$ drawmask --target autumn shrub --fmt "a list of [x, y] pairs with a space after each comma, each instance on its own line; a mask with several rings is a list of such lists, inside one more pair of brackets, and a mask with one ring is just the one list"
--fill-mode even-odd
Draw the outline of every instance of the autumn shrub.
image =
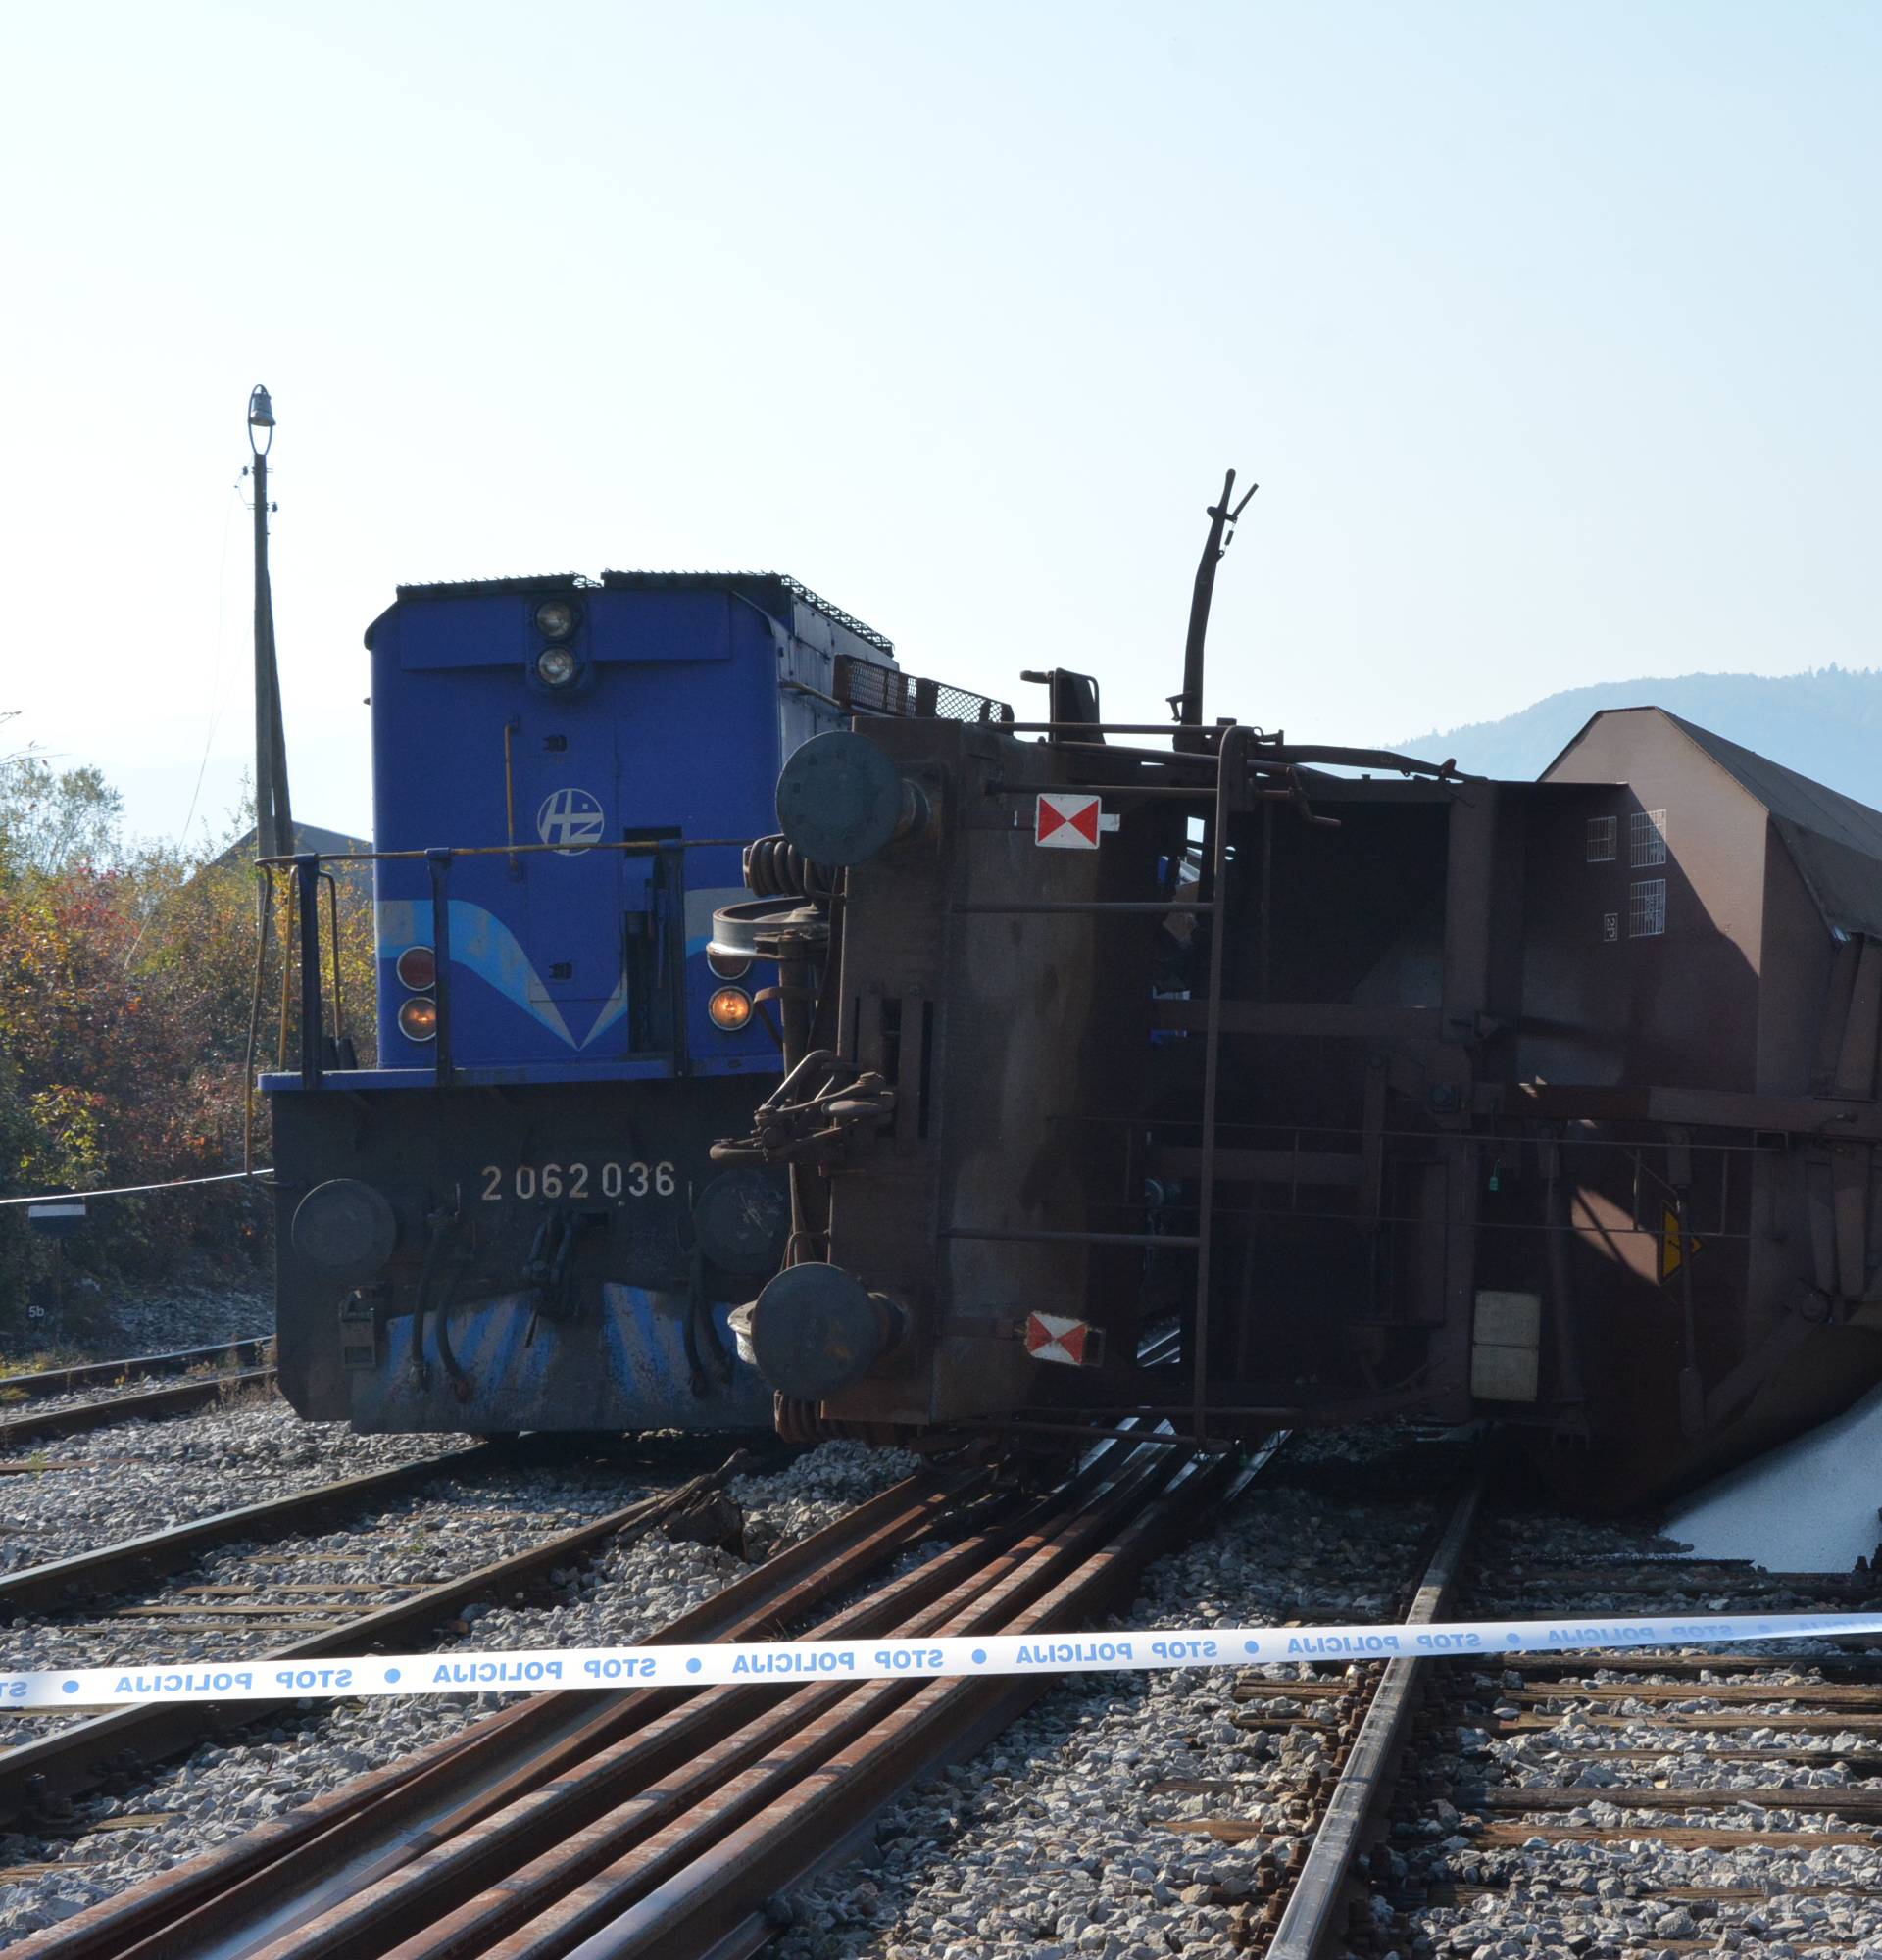
[[[0, 765], [0, 1195], [13, 1196], [188, 1180], [243, 1168], [245, 1140], [255, 1165], [269, 1162], [266, 1099], [244, 1096], [245, 1060], [257, 985], [257, 871], [240, 847], [121, 846], [112, 820], [116, 800], [93, 771], [74, 772], [68, 795], [87, 808], [59, 816], [59, 780], [35, 765], [23, 783], [18, 760]], [[146, 1196], [100, 1200], [65, 1253], [70, 1264], [98, 1274], [154, 1279], [208, 1262], [232, 1271], [253, 1270], [267, 1251], [268, 1208], [253, 1185], [186, 1186]], [[342, 980], [353, 1004], [348, 1027], [370, 1064], [372, 1001], [371, 918], [367, 892], [342, 880], [337, 892]], [[277, 923], [261, 975], [258, 1068], [298, 1054], [296, 963], [289, 957], [290, 1019], [280, 1027], [283, 938]], [[0, 1207], [0, 1317], [15, 1312], [46, 1270], [47, 1249], [26, 1230], [23, 1206]]]

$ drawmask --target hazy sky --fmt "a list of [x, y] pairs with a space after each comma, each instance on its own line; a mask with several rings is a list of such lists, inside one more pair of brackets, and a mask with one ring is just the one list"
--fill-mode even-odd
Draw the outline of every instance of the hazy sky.
[[177, 830], [208, 745], [200, 821], [228, 803], [249, 737], [245, 396], [259, 378], [275, 394], [275, 593], [297, 812], [339, 827], [370, 824], [363, 629], [402, 581], [625, 566], [782, 568], [892, 635], [907, 665], [1023, 700], [1015, 668], [1057, 662], [1097, 672], [1114, 713], [1156, 714], [1173, 688], [1203, 511], [1228, 463], [1263, 484], [1219, 584], [1209, 709], [1322, 739], [1376, 741], [1515, 709], [1562, 685], [1640, 673], [1875, 662], [1882, 9], [1865, 3], [1069, 6], [204, 5], [26, 7], [0, 10], [0, 163], [5, 178], [0, 450], [10, 735], [107, 767], [144, 830]]

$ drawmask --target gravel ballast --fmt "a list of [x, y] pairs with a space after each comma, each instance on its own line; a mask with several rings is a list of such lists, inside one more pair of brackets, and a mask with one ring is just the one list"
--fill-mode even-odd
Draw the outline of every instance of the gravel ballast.
[[73, 1283], [66, 1309], [19, 1325], [0, 1346], [0, 1360], [24, 1360], [44, 1348], [68, 1359], [104, 1360], [127, 1359], [272, 1334], [273, 1326], [272, 1296], [261, 1285], [171, 1285], [144, 1288], [117, 1282], [109, 1289], [88, 1278]]
[[[1409, 1911], [1380, 1945], [1406, 1956], [1498, 1960], [1563, 1954], [1606, 1960], [1707, 1949], [1772, 1960], [1842, 1960], [1882, 1951], [1882, 1847], [1867, 1802], [1882, 1765], [1882, 1738], [1858, 1724], [1822, 1734], [1788, 1727], [1823, 1682], [1811, 1662], [1845, 1650], [1806, 1642], [1784, 1643], [1784, 1665], [1688, 1675], [1565, 1662], [1560, 1681], [1519, 1670], [1459, 1669], [1440, 1739], [1451, 1743], [1429, 1765], [1450, 1797], [1424, 1800], [1416, 1825], [1393, 1845], [1393, 1882], [1434, 1901]], [[1471, 1611], [1516, 1617], [1538, 1613], [1571, 1568], [1588, 1607], [1599, 1610], [1604, 1573], [1616, 1575], [1615, 1610], [1659, 1615], [1758, 1608], [1776, 1612], [1821, 1610], [1824, 1585], [1810, 1574], [1792, 1580], [1665, 1558], [1675, 1547], [1641, 1531], [1538, 1514], [1491, 1521], [1483, 1533]], [[1482, 1790], [1533, 1790], [1558, 1799], [1529, 1812], [1497, 1808], [1494, 1819], [1516, 1844], [1481, 1842]], [[1719, 1846], [1670, 1843], [1658, 1834], [1691, 1826], [1749, 1835], [1751, 1841]], [[1630, 1790], [1701, 1791], [1690, 1811], [1629, 1804]], [[1830, 1796], [1848, 1789], [1853, 1813], [1792, 1808], [1786, 1796]], [[1679, 1724], [1723, 1711], [1735, 1724], [1717, 1733]], [[1577, 1683], [1618, 1685], [1622, 1693], [1596, 1701], [1576, 1692]], [[1657, 1684], [1678, 1690], [1670, 1698], [1623, 1691]]]
[[[1317, 1712], [1287, 1691], [1302, 1681], [1345, 1680], [1345, 1665], [1282, 1664], [1075, 1678], [1049, 1693], [982, 1754], [910, 1792], [878, 1829], [879, 1853], [831, 1875], [792, 1902], [795, 1923], [777, 1949], [786, 1960], [969, 1960], [1021, 1952], [1031, 1960], [1166, 1960], [1171, 1954], [1226, 1956], [1237, 1951], [1239, 1907], [1263, 1895], [1302, 1854], [1310, 1789], [1331, 1775], [1325, 1735], [1315, 1729], [1249, 1729], [1236, 1721], [1251, 1705], [1261, 1718]], [[1310, 1488], [1313, 1458], [1334, 1446], [1314, 1446], [1255, 1483], [1202, 1541], [1152, 1565], [1124, 1625], [1197, 1627], [1393, 1619], [1433, 1503], [1421, 1494], [1345, 1498]], [[1181, 1827], [1205, 1819], [1233, 1818], [1254, 1834], [1233, 1846]], [[1233, 1690], [1259, 1682], [1274, 1698], [1238, 1704]]]
[[6, 1455], [4, 1523], [0, 1525], [0, 1573], [48, 1562], [165, 1528], [470, 1445], [469, 1436], [362, 1436], [344, 1425], [305, 1423], [283, 1400], [252, 1389], [230, 1403], [156, 1420], [139, 1420], [18, 1446]]
[[[307, 1705], [247, 1740], [200, 1748], [176, 1764], [150, 1774], [128, 1794], [88, 1798], [77, 1803], [73, 1841], [22, 1834], [0, 1838], [0, 1946], [11, 1943], [462, 1727], [501, 1700], [467, 1695]], [[751, 1569], [728, 1551], [654, 1534], [625, 1548], [609, 1546], [592, 1563], [568, 1570], [553, 1601], [539, 1606], [493, 1600], [467, 1607], [457, 1626], [429, 1643], [436, 1649], [612, 1644], [642, 1639]], [[428, 1556], [459, 1540], [466, 1563], [483, 1563], [507, 1547], [484, 1535], [491, 1521], [451, 1523], [467, 1504], [491, 1510], [497, 1489], [570, 1524], [621, 1507], [652, 1485], [592, 1475], [530, 1472], [470, 1484], [460, 1502], [429, 1493], [400, 1505], [398, 1527], [376, 1544], [373, 1531], [337, 1531], [319, 1540], [317, 1549], [350, 1547], [384, 1575], [400, 1568], [420, 1529], [435, 1540]], [[779, 1550], [910, 1472], [915, 1460], [903, 1453], [831, 1443], [778, 1472], [736, 1477], [728, 1488], [745, 1512], [746, 1542]], [[153, 1822], [111, 1830], [114, 1820], [153, 1818]], [[232, 1551], [214, 1562], [237, 1568], [241, 1555]], [[30, 1873], [9, 1885], [6, 1873], [23, 1868]], [[385, 1439], [408, 1447], [419, 1439]]]

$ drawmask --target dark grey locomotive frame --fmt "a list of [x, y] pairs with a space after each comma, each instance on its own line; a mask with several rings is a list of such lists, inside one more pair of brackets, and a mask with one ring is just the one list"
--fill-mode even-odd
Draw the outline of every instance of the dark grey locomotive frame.
[[[756, 1085], [749, 1077], [369, 1090], [273, 1098], [279, 1363], [284, 1391], [301, 1414], [380, 1431], [768, 1427], [771, 1393], [735, 1359], [725, 1312], [771, 1269], [784, 1233], [784, 1197], [776, 1175], [718, 1172], [707, 1154], [713, 1138], [747, 1117]], [[312, 1247], [303, 1203], [336, 1162], [348, 1166], [344, 1191], [377, 1196], [383, 1242], [350, 1213], [334, 1220], [327, 1243]], [[345, 1256], [357, 1247], [359, 1274], [348, 1272]]]

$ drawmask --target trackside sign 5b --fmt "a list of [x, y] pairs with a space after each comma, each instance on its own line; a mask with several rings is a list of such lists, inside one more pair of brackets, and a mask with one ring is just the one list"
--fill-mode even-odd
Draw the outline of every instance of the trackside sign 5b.
[[1104, 813], [1100, 797], [1071, 793], [1040, 793], [1036, 800], [1035, 844], [1045, 849], [1098, 850], [1101, 832], [1117, 830], [1120, 817]]

